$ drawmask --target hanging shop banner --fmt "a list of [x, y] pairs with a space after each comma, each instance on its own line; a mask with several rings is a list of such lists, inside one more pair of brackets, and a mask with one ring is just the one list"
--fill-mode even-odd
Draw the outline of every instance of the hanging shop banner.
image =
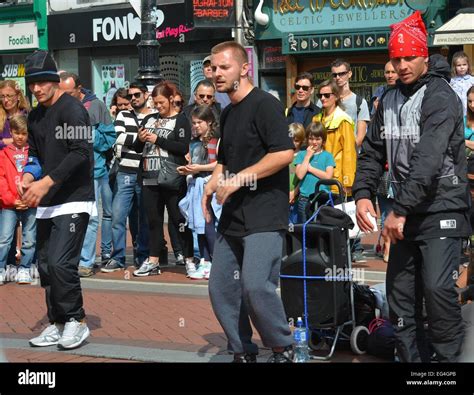
[[109, 65], [103, 65], [101, 70], [102, 86], [102, 99], [105, 103], [108, 109], [110, 107], [113, 96], [118, 88], [125, 86], [125, 68], [124, 64], [111, 64]]
[[222, 27], [227, 28], [231, 28], [235, 27], [236, 18], [235, 17], [235, 0], [193, 0], [194, 18], [194, 26], [198, 28], [217, 28]]

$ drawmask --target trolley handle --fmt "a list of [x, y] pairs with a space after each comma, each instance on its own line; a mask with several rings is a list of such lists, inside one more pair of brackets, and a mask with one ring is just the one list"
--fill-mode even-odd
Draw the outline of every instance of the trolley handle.
[[316, 183], [315, 187], [315, 191], [316, 195], [319, 193], [319, 189], [320, 185], [332, 186], [333, 185], [337, 186], [339, 192], [339, 196], [343, 197], [342, 196], [344, 195], [344, 189], [342, 185], [338, 180], [334, 179], [326, 179], [324, 180], [320, 180]]

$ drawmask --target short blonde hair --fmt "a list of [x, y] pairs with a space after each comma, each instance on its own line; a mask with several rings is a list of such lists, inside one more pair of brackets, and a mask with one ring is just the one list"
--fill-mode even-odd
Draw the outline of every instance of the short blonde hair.
[[304, 143], [306, 140], [306, 134], [304, 126], [300, 123], [292, 123], [289, 125], [289, 129], [290, 135], [293, 139], [298, 141], [299, 142]]
[[25, 115], [21, 114], [17, 114], [17, 115], [12, 116], [9, 120], [11, 130], [14, 131], [28, 132], [27, 122], [27, 118]]
[[222, 43], [218, 44], [212, 48], [211, 53], [212, 55], [223, 52], [228, 49], [232, 50], [237, 59], [241, 65], [249, 62], [247, 53], [244, 47], [240, 44], [234, 41], [227, 41]]

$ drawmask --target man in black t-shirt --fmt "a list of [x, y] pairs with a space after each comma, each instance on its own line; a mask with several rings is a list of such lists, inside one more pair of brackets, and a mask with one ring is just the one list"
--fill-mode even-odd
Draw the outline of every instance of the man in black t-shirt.
[[68, 349], [79, 347], [90, 334], [85, 319], [81, 286], [78, 270], [81, 251], [90, 215], [97, 215], [94, 192], [93, 175], [93, 156], [92, 131], [87, 111], [79, 101], [59, 89], [59, 78], [54, 60], [46, 51], [37, 51], [28, 57], [25, 64], [26, 72], [26, 83], [40, 104], [28, 116], [29, 146], [29, 156], [22, 180], [18, 188], [24, 202], [30, 207], [37, 207], [37, 252], [41, 285], [45, 288], [48, 313], [50, 324], [40, 335], [30, 340], [30, 345], [38, 347], [56, 345], [61, 348]]
[[283, 107], [272, 95], [252, 86], [248, 78], [249, 65], [246, 51], [239, 43], [225, 42], [212, 48], [212, 66], [217, 91], [227, 93], [232, 102], [221, 115], [221, 141], [218, 156], [218, 162], [211, 179], [206, 186], [203, 199], [203, 209], [207, 222], [211, 221], [208, 206], [215, 191], [218, 203], [223, 205], [214, 252], [209, 288], [210, 297], [214, 311], [226, 334], [235, 362], [255, 362], [258, 348], [251, 340], [252, 334], [250, 319], [260, 334], [263, 344], [274, 351], [268, 362], [292, 362], [293, 354], [291, 334], [281, 300], [276, 293], [280, 269], [285, 231], [288, 225], [289, 165], [293, 159], [293, 144], [289, 135]]

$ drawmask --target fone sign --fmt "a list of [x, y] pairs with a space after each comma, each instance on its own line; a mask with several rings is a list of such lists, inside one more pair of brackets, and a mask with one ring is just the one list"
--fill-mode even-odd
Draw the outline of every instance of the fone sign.
[[125, 16], [112, 18], [111, 17], [101, 18], [96, 18], [92, 20], [93, 30], [93, 41], [95, 42], [99, 41], [99, 33], [105, 41], [119, 40], [133, 40], [136, 35], [141, 35], [141, 20], [131, 12]]

